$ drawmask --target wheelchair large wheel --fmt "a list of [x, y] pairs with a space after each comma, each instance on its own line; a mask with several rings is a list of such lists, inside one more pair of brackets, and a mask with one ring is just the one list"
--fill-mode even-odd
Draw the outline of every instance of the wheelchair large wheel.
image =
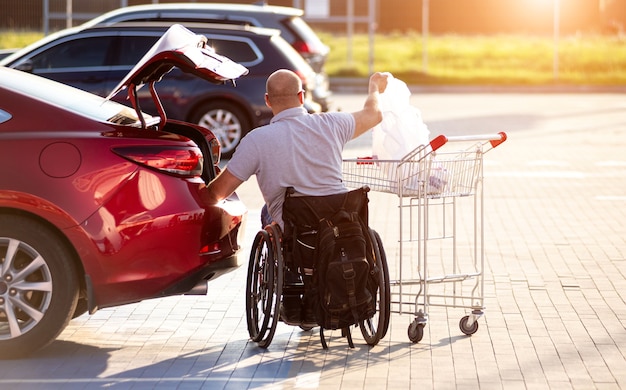
[[253, 341], [257, 342], [259, 346], [266, 348], [270, 345], [277, 327], [283, 280], [283, 265], [280, 242], [280, 229], [269, 225], [266, 229], [258, 232], [253, 243], [250, 257], [246, 290], [246, 310], [249, 335]]
[[384, 307], [386, 308], [385, 321], [383, 331], [381, 338], [385, 337], [387, 333], [390, 322], [391, 306], [391, 291], [389, 271], [388, 264], [385, 251], [382, 242], [382, 240], [379, 235], [374, 229], [372, 231], [376, 240], [376, 246], [379, 251], [381, 261], [382, 271], [384, 279], [385, 294], [385, 298]]
[[363, 336], [368, 345], [375, 345], [386, 335], [390, 320], [390, 314], [391, 296], [388, 266], [383, 246], [379, 234], [370, 228], [370, 235], [377, 268], [378, 269], [377, 278], [378, 284], [377, 293], [375, 297], [376, 303], [376, 314], [371, 318], [360, 322], [360, 328]]

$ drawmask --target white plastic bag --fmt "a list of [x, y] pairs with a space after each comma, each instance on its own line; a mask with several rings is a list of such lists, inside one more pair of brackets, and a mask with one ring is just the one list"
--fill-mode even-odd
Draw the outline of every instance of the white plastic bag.
[[[429, 131], [421, 116], [421, 112], [410, 104], [411, 93], [406, 83], [390, 75], [386, 90], [380, 95], [379, 103], [383, 116], [382, 122], [373, 129], [372, 158], [380, 160], [389, 160], [400, 161], [409, 153], [421, 146], [429, 143]], [[403, 193], [408, 194], [416, 193], [419, 189], [423, 179], [417, 170], [420, 165], [413, 163], [403, 165], [402, 169], [398, 169], [398, 164], [389, 162], [381, 165], [383, 175], [392, 183], [402, 183]], [[397, 191], [397, 186], [392, 185], [392, 190]]]
[[380, 96], [379, 102], [383, 115], [383, 121], [373, 129], [373, 139], [372, 156], [381, 160], [399, 160], [419, 146], [429, 143], [429, 130], [422, 120], [421, 113], [418, 109], [410, 105], [411, 92], [405, 82], [390, 76], [386, 90]]
[[433, 160], [431, 163], [427, 187], [426, 194], [432, 195], [441, 194], [447, 192], [448, 188], [448, 172], [446, 168], [439, 161]]

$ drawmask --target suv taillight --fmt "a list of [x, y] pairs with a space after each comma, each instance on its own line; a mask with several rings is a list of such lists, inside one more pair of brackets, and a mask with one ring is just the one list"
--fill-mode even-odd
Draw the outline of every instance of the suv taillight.
[[294, 41], [292, 45], [295, 49], [296, 51], [302, 55], [308, 54], [312, 54], [315, 52], [312, 47], [304, 41], [300, 40], [296, 41]]
[[186, 177], [197, 177], [202, 174], [203, 158], [200, 148], [194, 147], [145, 146], [133, 146], [131, 147], [122, 147], [114, 148], [113, 151], [119, 155], [131, 161], [150, 168], [170, 174]]

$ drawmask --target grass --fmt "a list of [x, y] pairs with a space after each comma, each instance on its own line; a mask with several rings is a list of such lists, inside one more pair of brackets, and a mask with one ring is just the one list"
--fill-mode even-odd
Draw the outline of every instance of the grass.
[[[626, 38], [615, 36], [587, 35], [560, 37], [558, 50], [558, 76], [557, 80], [553, 69], [554, 59], [554, 42], [552, 37], [543, 37], [516, 35], [474, 36], [444, 35], [430, 35], [427, 45], [427, 68], [423, 63], [424, 41], [419, 33], [380, 35], [375, 36], [373, 71], [388, 71], [410, 84], [427, 85], [445, 84], [450, 85], [547, 85], [554, 84], [577, 85], [626, 85]], [[355, 34], [352, 38], [352, 62], [348, 58], [348, 38], [344, 36], [320, 32], [320, 37], [331, 49], [326, 69], [331, 77], [367, 77], [369, 70], [369, 43], [367, 34]], [[0, 32], [0, 49], [22, 47], [42, 37], [42, 33], [24, 32]]]
[[[554, 40], [550, 37], [538, 37], [515, 35], [476, 36], [443, 35], [429, 37], [427, 45], [427, 64], [425, 70], [423, 59], [424, 42], [420, 34], [393, 34], [375, 36], [373, 71], [388, 71], [410, 84], [492, 85], [535, 85], [558, 84], [583, 85], [626, 85], [626, 39], [613, 36], [583, 36], [561, 37], [558, 48], [558, 79], [555, 80], [554, 63]], [[368, 35], [353, 35], [352, 63], [348, 61], [348, 39], [344, 36], [333, 36], [321, 33], [320, 38], [332, 48], [326, 68], [330, 76], [366, 77], [369, 71]]]
[[43, 38], [43, 34], [35, 32], [0, 32], [0, 49], [8, 49], [19, 48], [23, 47], [40, 39]]

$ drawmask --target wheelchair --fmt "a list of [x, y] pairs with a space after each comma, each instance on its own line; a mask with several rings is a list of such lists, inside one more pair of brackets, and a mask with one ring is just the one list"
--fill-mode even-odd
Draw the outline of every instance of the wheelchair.
[[[359, 327], [367, 345], [374, 346], [385, 336], [389, 326], [391, 297], [388, 266], [383, 246], [379, 234], [368, 226], [368, 186], [341, 194], [326, 196], [295, 196], [292, 188], [287, 191], [283, 208], [284, 233], [276, 222], [266, 226], [256, 234], [250, 254], [246, 290], [246, 317], [250, 339], [263, 348], [268, 348], [272, 341], [279, 321], [308, 331], [319, 325], [311, 318], [307, 298], [307, 289], [311, 287], [313, 270], [315, 266], [315, 242], [320, 219], [331, 216], [341, 208], [357, 212], [363, 231], [368, 233], [366, 240], [367, 259], [370, 264], [369, 290], [373, 292], [375, 315], [352, 326]], [[343, 337], [347, 337], [350, 348], [354, 347], [349, 327], [341, 329]], [[285, 318], [287, 301], [292, 305], [297, 302], [291, 312], [296, 314], [295, 318]], [[324, 349], [328, 348], [324, 332], [324, 328], [320, 326], [320, 339]]]

